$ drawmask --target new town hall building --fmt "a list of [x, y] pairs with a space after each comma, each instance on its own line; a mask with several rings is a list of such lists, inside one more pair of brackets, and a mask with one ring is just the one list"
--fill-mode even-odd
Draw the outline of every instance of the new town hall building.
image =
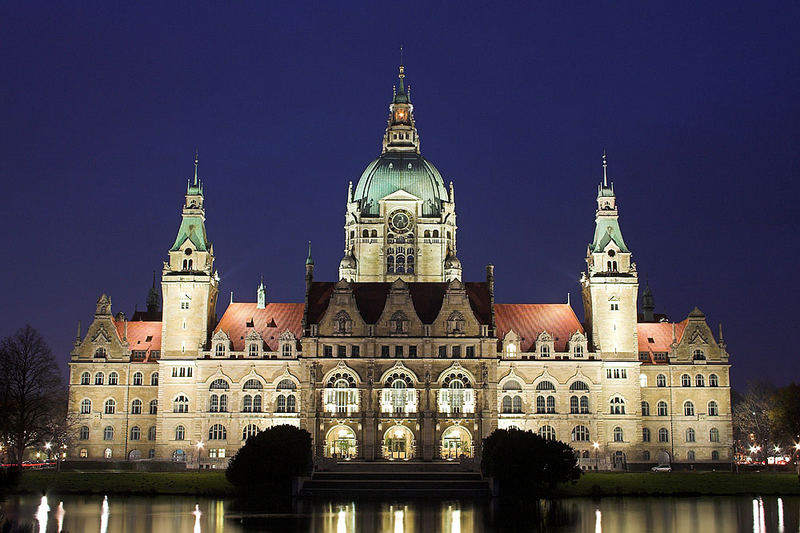
[[310, 251], [305, 266], [305, 293], [302, 303], [270, 302], [262, 282], [252, 302], [231, 302], [219, 321], [216, 317], [219, 283], [213, 247], [207, 236], [203, 187], [196, 170], [187, 188], [180, 226], [162, 269], [160, 299], [154, 283], [145, 312], [113, 315], [109, 296], [101, 295], [85, 336], [78, 330], [70, 365], [70, 411], [78, 419], [71, 458], [184, 461], [193, 466], [221, 466], [255, 432], [277, 424], [293, 424], [311, 432], [317, 456], [367, 460], [398, 459], [434, 460], [479, 456], [481, 440], [497, 428], [517, 427], [571, 444], [587, 468], [634, 468], [666, 461], [696, 465], [730, 462], [732, 434], [728, 353], [720, 333], [716, 339], [698, 308], [677, 323], [655, 314], [652, 295], [645, 290], [639, 307], [639, 276], [619, 223], [616, 192], [605, 176], [598, 187], [595, 228], [581, 281], [585, 319], [582, 324], [569, 304], [497, 304], [493, 266], [487, 266], [485, 281], [463, 281], [458, 249], [454, 188], [422, 154], [412, 106], [401, 68], [379, 157], [368, 164], [354, 189], [350, 183], [345, 207], [344, 252], [336, 281], [317, 281]]

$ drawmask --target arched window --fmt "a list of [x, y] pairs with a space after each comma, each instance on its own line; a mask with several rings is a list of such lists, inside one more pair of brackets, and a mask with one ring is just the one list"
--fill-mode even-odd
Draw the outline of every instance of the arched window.
[[580, 412], [579, 409], [579, 400], [577, 396], [571, 396], [570, 399], [570, 413], [573, 414], [577, 414]]
[[610, 401], [610, 414], [625, 414], [625, 402], [623, 398], [619, 396], [613, 396]]
[[209, 390], [229, 390], [230, 386], [226, 380], [219, 378], [221, 379], [215, 379], [210, 385]]
[[132, 383], [135, 386], [139, 386], [143, 385], [143, 374], [140, 372], [136, 372], [133, 374]]
[[691, 377], [687, 374], [682, 374], [681, 377], [681, 386], [684, 387], [690, 387], [691, 385]]
[[434, 231], [433, 229], [433, 238], [439, 238], [439, 230], [435, 229]]
[[583, 414], [588, 414], [589, 412], [589, 400], [588, 396], [581, 396], [580, 399], [580, 413]]
[[286, 396], [284, 395], [279, 395], [277, 399], [277, 407], [276, 411], [279, 413], [285, 413], [286, 411]]
[[450, 395], [450, 408], [453, 413], [459, 413], [462, 411], [464, 404], [465, 396], [463, 391], [464, 385], [462, 381], [458, 379], [454, 379], [449, 383]]
[[538, 435], [542, 438], [548, 440], [556, 440], [556, 435], [555, 431], [553, 427], [548, 425], [540, 427], [538, 431]]
[[694, 429], [692, 428], [687, 428], [686, 431], [686, 442], [688, 443], [692, 443], [696, 441], [696, 434]]
[[252, 412], [252, 396], [248, 394], [245, 394], [243, 398], [243, 406], [242, 411], [247, 413]]
[[514, 357], [516, 355], [517, 351], [517, 346], [513, 343], [509, 342], [506, 347], [506, 355], [510, 357]]
[[294, 394], [291, 394], [287, 396], [286, 408], [286, 412], [289, 413], [294, 413], [297, 411], [296, 404], [296, 398]]
[[650, 407], [648, 402], [646, 401], [642, 401], [641, 404], [641, 408], [642, 416], [649, 416], [650, 414]]
[[520, 396], [515, 396], [512, 401], [512, 412], [517, 414], [522, 413], [522, 397]]
[[660, 428], [658, 432], [658, 441], [661, 442], [669, 442], [669, 433], [667, 429], [665, 428]]
[[140, 440], [141, 436], [141, 429], [137, 426], [133, 426], [130, 430], [130, 440], [132, 441], [136, 441]]
[[80, 383], [82, 385], [89, 385], [90, 383], [91, 377], [89, 372], [84, 372], [81, 374]]
[[651, 434], [650, 429], [649, 429], [645, 427], [645, 428], [642, 429], [642, 441], [645, 442], [650, 442], [651, 438]]
[[551, 395], [546, 397], [547, 412], [548, 414], [552, 414], [556, 412], [555, 403], [555, 397]]
[[148, 431], [148, 440], [151, 441], [155, 441], [156, 439], [156, 426], [151, 426]]
[[584, 350], [582, 345], [576, 345], [573, 350], [573, 353], [574, 357], [579, 358], [583, 357], [584, 353]]
[[83, 399], [81, 403], [80, 409], [80, 413], [83, 414], [90, 414], [91, 410], [92, 404], [90, 399]]
[[184, 451], [179, 449], [173, 452], [172, 456], [172, 460], [175, 462], [185, 462], [186, 460], [186, 455]]
[[157, 414], [157, 409], [158, 401], [155, 399], [150, 401], [149, 408], [149, 412], [152, 416], [153, 415]]
[[712, 401], [708, 402], [708, 416], [718, 416], [719, 414], [719, 408], [717, 402], [712, 400]]
[[719, 442], [720, 440], [720, 434], [718, 429], [716, 428], [711, 428], [709, 432], [709, 438], [710, 442]]
[[335, 333], [342, 334], [346, 334], [351, 333], [352, 329], [352, 320], [349, 314], [345, 310], [341, 310], [334, 316], [334, 327]]
[[264, 388], [262, 384], [258, 379], [251, 378], [246, 381], [243, 386], [243, 390], [260, 390]]
[[698, 387], [704, 387], [705, 385], [705, 380], [703, 375], [698, 373], [695, 377], [695, 386]]
[[391, 333], [398, 334], [407, 333], [409, 321], [406, 315], [401, 311], [397, 311], [391, 316], [390, 323], [390, 327]]
[[79, 433], [79, 439], [82, 440], [88, 440], [89, 438], [89, 434], [90, 430], [88, 426], [81, 426]]
[[705, 352], [701, 349], [695, 349], [693, 352], [693, 360], [697, 361], [701, 361], [706, 360]]
[[185, 440], [185, 427], [182, 425], [178, 425], [175, 429], [175, 440], [176, 440], [180, 441]]
[[296, 391], [296, 386], [295, 382], [290, 379], [286, 378], [280, 381], [277, 386], [277, 391]]
[[150, 385], [153, 386], [157, 386], [159, 383], [159, 376], [158, 372], [155, 372], [151, 374], [150, 379]]
[[365, 229], [362, 232], [362, 237], [364, 238], [368, 238], [369, 236], [369, 230]]
[[116, 403], [114, 399], [109, 399], [105, 401], [104, 408], [104, 413], [107, 414], [113, 414], [115, 413]]
[[249, 437], [254, 436], [259, 433], [259, 428], [254, 424], [249, 424], [242, 430], [242, 441], [246, 441]]
[[613, 438], [614, 442], [623, 442], [624, 438], [623, 439], [624, 436], [623, 431], [621, 427], [618, 426], [613, 429]]
[[226, 348], [224, 344], [220, 343], [216, 345], [215, 352], [216, 356], [221, 357], [225, 355]]
[[504, 396], [502, 400], [502, 412], [507, 414], [512, 412], [512, 400], [510, 396]]
[[425, 230], [423, 236], [425, 238], [430, 238], [431, 235], [430, 230]]
[[694, 408], [693, 402], [689, 401], [685, 401], [687, 402], [684, 402], [684, 415], [687, 416], [694, 416], [695, 411]]
[[649, 461], [651, 460], [651, 456], [649, 451], [648, 450], [646, 450], [642, 452], [642, 457], [644, 461]]
[[387, 273], [394, 273], [395, 271], [394, 260], [394, 256], [390, 254], [387, 258]]
[[572, 441], [577, 442], [589, 442], [590, 436], [588, 428], [582, 425], [578, 425], [573, 428], [571, 434]]
[[545, 344], [542, 344], [540, 348], [540, 353], [541, 357], [549, 357], [550, 355], [550, 349], [549, 345]]
[[667, 403], [663, 400], [658, 402], [657, 407], [657, 412], [658, 416], [667, 416], [668, 414], [668, 410]]
[[111, 426], [107, 426], [104, 428], [103, 439], [106, 441], [110, 441], [114, 439], [114, 428]]
[[180, 395], [174, 399], [174, 405], [174, 409], [173, 409], [175, 413], [187, 413], [189, 406], [189, 399], [184, 395]]
[[666, 376], [663, 374], [658, 374], [656, 378], [656, 383], [657, 387], [666, 387]]
[[690, 461], [695, 461], [696, 456], [695, 451], [691, 450], [690, 449], [687, 453], [687, 460]]
[[710, 374], [709, 377], [709, 386], [712, 387], [718, 387], [719, 385], [719, 379], [717, 375], [715, 374]]
[[94, 384], [97, 385], [103, 385], [105, 376], [102, 372], [97, 372], [95, 375], [95, 379]]
[[578, 380], [572, 383], [569, 388], [570, 392], [579, 391], [589, 391], [589, 388], [587, 384], [583, 381]]
[[375, 230], [371, 230], [370, 235], [371, 238], [377, 238], [377, 231]]
[[536, 390], [539, 391], [555, 391], [556, 389], [555, 385], [550, 381], [545, 380], [543, 381], [542, 381], [536, 385]]
[[142, 413], [142, 401], [138, 399], [134, 399], [131, 404], [131, 414], [137, 415]]
[[253, 396], [253, 412], [257, 413], [262, 411], [262, 398], [261, 394], [256, 394], [254, 395]]
[[711, 459], [714, 461], [719, 461], [720, 459], [720, 455], [718, 451], [717, 450], [713, 450], [711, 454]]
[[209, 429], [208, 436], [208, 440], [227, 440], [227, 431], [225, 427], [221, 424], [215, 424]]
[[111, 372], [109, 375], [108, 384], [111, 385], [118, 385], [119, 381], [119, 377], [117, 372]]
[[646, 374], [640, 374], [639, 378], [640, 382], [640, 387], [647, 387], [648, 385], [648, 378]]
[[546, 409], [545, 400], [544, 396], [539, 395], [536, 399], [536, 410], [537, 414], [542, 414], [546, 413]]

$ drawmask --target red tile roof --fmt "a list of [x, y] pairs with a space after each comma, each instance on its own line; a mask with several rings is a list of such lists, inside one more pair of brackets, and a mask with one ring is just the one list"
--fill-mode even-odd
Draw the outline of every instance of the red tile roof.
[[[360, 314], [366, 323], [375, 325], [384, 309], [392, 284], [383, 282], [350, 283]], [[439, 314], [448, 285], [447, 283], [427, 282], [423, 283], [413, 282], [407, 284], [415, 310], [421, 321], [426, 324], [431, 324]], [[334, 287], [334, 282], [313, 282], [309, 297], [309, 324], [318, 324], [327, 309]], [[466, 282], [464, 286], [472, 309], [481, 324], [488, 324], [490, 320], [490, 312], [488, 288], [486, 282]]]
[[[673, 337], [673, 323], [669, 322], [660, 322], [656, 323], [637, 323], [638, 341], [638, 346], [639, 352], [669, 352]], [[680, 342], [688, 321], [686, 318], [685, 320], [679, 323], [675, 323], [675, 334], [678, 342]], [[651, 343], [649, 339], [654, 340]]]
[[[231, 339], [234, 351], [244, 351], [245, 338], [251, 327], [257, 331], [272, 351], [278, 351], [279, 336], [287, 329], [293, 333], [297, 339], [301, 338], [304, 303], [267, 303], [264, 309], [258, 309], [256, 303], [231, 303], [226, 310], [213, 333], [223, 330]], [[248, 326], [249, 322], [253, 326]]]
[[556, 352], [564, 352], [570, 336], [577, 331], [584, 334], [584, 329], [570, 305], [566, 304], [495, 304], [497, 338], [502, 339], [508, 331], [513, 329], [521, 338], [521, 351], [526, 352], [531, 351], [533, 345], [540, 333], [546, 331], [554, 337], [554, 347]]
[[[162, 322], [158, 321], [127, 321], [127, 338], [130, 351], [146, 351], [146, 355], [144, 361], [137, 362], [150, 362], [151, 350], [161, 351]], [[125, 321], [112, 319], [120, 339], [123, 339], [125, 332]]]

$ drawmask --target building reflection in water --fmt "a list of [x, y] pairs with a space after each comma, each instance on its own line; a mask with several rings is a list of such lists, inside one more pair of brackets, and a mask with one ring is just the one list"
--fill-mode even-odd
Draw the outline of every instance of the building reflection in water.
[[601, 509], [596, 509], [595, 512], [595, 533], [602, 533], [602, 514], [600, 510]]
[[202, 533], [201, 530], [200, 518], [202, 514], [201, 512], [198, 504], [196, 504], [195, 507], [194, 511], [191, 513], [195, 516], [195, 520], [193, 533]]

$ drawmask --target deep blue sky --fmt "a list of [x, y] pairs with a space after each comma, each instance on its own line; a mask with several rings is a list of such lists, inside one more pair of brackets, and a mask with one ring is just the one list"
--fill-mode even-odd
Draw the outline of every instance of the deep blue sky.
[[66, 362], [78, 319], [89, 322], [99, 293], [111, 294], [115, 311], [142, 308], [154, 268], [159, 270], [177, 231], [186, 178], [191, 175], [193, 151], [198, 146], [206, 188], [207, 224], [222, 280], [220, 316], [232, 290], [238, 300], [254, 300], [258, 278], [263, 272], [271, 301], [302, 301], [306, 240], [313, 240], [318, 279], [335, 279], [343, 245], [343, 218], [347, 186], [378, 153], [402, 43], [424, 153], [455, 186], [459, 227], [459, 253], [467, 280], [483, 280], [485, 263], [496, 264], [498, 302], [524, 302], [580, 301], [577, 281], [591, 237], [602, 150], [606, 149], [620, 204], [622, 229], [643, 281], [649, 280], [659, 310], [680, 321], [696, 305], [706, 312], [714, 330], [723, 321], [737, 387], [758, 376], [782, 383], [798, 378], [796, 337], [798, 180], [800, 10], [797, 3], [737, 2], [589, 2], [563, 7], [561, 3], [430, 2], [352, 3], [154, 3], [3, 3], [0, 7], [0, 180], [2, 184], [3, 271], [0, 334], [6, 335], [28, 322], [42, 331], [59, 359]]

